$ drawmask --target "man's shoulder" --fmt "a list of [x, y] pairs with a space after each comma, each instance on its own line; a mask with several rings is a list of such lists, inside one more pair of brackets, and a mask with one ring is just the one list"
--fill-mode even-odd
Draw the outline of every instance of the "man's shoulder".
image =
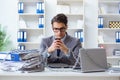
[[73, 41], [79, 41], [79, 39], [69, 35], [68, 34], [66, 38], [69, 39], [71, 39]]

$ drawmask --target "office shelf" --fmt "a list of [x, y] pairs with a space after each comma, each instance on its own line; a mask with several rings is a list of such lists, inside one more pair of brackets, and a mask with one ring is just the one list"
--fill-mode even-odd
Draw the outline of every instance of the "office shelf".
[[81, 35], [82, 38], [81, 42], [82, 42], [84, 48], [84, 38], [85, 40], [84, 35], [84, 0], [57, 0], [57, 8], [56, 12], [59, 13], [65, 13], [63, 14], [67, 15], [68, 19], [68, 31], [67, 29], [68, 34], [69, 34], [74, 37], [80, 38], [80, 36], [78, 33], [78, 37], [76, 36], [75, 35], [76, 32], [81, 32], [82, 37]]
[[19, 28], [19, 30], [35, 30], [33, 31], [38, 30], [39, 31], [45, 29], [43, 28]]
[[[20, 46], [25, 46], [25, 49], [39, 49], [39, 46], [38, 46], [40, 43], [40, 38], [45, 35], [45, 0], [18, 0], [18, 11], [20, 7], [20, 3], [23, 3], [23, 12], [18, 12], [18, 32], [26, 32], [26, 41], [24, 42], [25, 41], [21, 42], [23, 41], [18, 41], [18, 48], [20, 48]], [[41, 6], [43, 11], [42, 12], [38, 11], [38, 8], [41, 8]], [[40, 23], [41, 22], [43, 23], [41, 28]]]
[[27, 44], [32, 45], [37, 44], [37, 45], [41, 43], [39, 42], [19, 42], [19, 44], [29, 45]]
[[120, 49], [120, 43], [118, 42], [116, 42], [116, 31], [120, 31], [120, 30], [119, 26], [118, 28], [113, 27], [115, 28], [110, 28], [110, 21], [120, 21], [120, 11], [119, 13], [120, 7], [120, 0], [98, 0], [98, 9], [99, 7], [98, 13], [98, 17], [102, 17], [103, 19], [103, 28], [98, 28], [98, 37], [101, 37], [102, 38], [101, 43], [99, 38], [98, 40], [98, 47], [101, 47], [106, 49], [107, 55], [109, 57], [106, 57], [110, 60], [114, 59], [118, 60], [115, 62], [117, 63], [119, 58], [120, 58], [119, 56], [115, 56], [113, 53], [114, 49]]
[[120, 1], [118, 0], [106, 0], [108, 1], [104, 0], [99, 0], [99, 3], [105, 3], [109, 4], [114, 3], [119, 3]]
[[45, 15], [43, 13], [19, 13], [19, 16], [36, 16]]
[[19, 0], [19, 2], [29, 2], [27, 3], [32, 2], [32, 3], [35, 2], [41, 2], [39, 1], [45, 2], [45, 0]]
[[120, 59], [120, 56], [108, 56], [107, 59]]
[[102, 43], [98, 43], [98, 45], [120, 45], [120, 43], [112, 42], [106, 42]]
[[59, 2], [65, 2], [63, 3], [68, 2], [83, 2], [83, 0], [56, 0]]
[[99, 16], [120, 16], [120, 14], [118, 13], [109, 13], [105, 14], [99, 14]]
[[98, 28], [99, 31], [112, 31], [116, 30], [116, 31], [120, 30], [120, 28]]

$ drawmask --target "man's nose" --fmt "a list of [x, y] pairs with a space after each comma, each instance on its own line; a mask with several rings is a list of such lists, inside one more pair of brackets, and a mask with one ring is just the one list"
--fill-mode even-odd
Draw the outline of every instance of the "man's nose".
[[61, 33], [60, 29], [59, 31], [58, 29], [58, 33]]

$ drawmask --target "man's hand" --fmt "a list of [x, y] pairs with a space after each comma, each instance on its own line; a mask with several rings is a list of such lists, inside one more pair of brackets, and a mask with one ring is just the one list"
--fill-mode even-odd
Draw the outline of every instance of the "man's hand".
[[68, 49], [66, 45], [59, 39], [57, 37], [57, 39], [53, 41], [52, 45], [48, 48], [48, 52], [50, 53], [56, 50], [57, 49], [59, 49], [65, 53], [65, 54], [68, 53]]

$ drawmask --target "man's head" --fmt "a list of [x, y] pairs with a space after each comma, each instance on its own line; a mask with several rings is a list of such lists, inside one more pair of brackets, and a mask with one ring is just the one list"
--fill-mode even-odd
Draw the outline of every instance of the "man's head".
[[52, 27], [55, 37], [59, 38], [63, 38], [65, 36], [67, 28], [68, 27], [67, 24], [68, 23], [67, 16], [63, 14], [57, 14], [56, 17], [55, 15], [51, 21]]

